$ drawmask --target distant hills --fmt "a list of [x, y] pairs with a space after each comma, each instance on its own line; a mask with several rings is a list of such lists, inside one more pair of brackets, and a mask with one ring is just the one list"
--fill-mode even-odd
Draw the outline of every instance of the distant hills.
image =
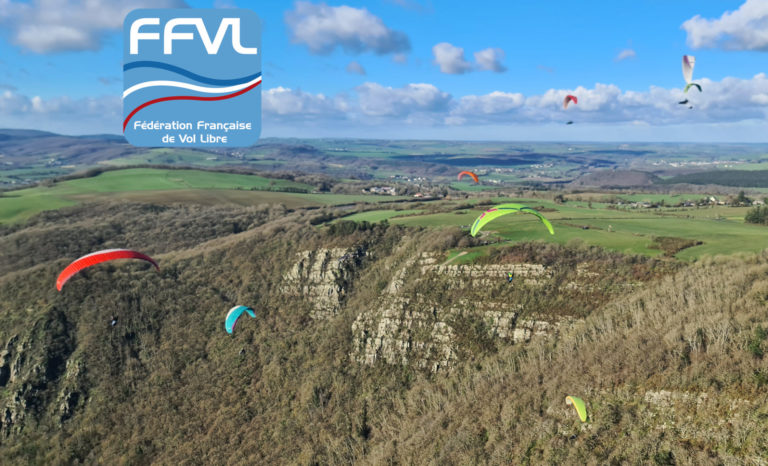
[[715, 171], [707, 171], [676, 176], [663, 181], [664, 184], [673, 184], [684, 183], [700, 185], [710, 184], [735, 187], [747, 187], [764, 188], [768, 187], [768, 170], [719, 170]]
[[[266, 172], [321, 174], [340, 179], [394, 181], [416, 184], [447, 184], [462, 169], [474, 170], [481, 175], [481, 184], [473, 189], [489, 190], [535, 185], [538, 189], [550, 186], [578, 188], [650, 188], [654, 186], [674, 184], [743, 187], [768, 187], [768, 171], [735, 171], [734, 168], [760, 168], [768, 159], [768, 144], [716, 144], [610, 143], [390, 140], [342, 139], [264, 138], [253, 146], [242, 148], [213, 147], [209, 148], [133, 147], [120, 135], [94, 135], [70, 136], [28, 129], [0, 129], [0, 188], [17, 188], [47, 179], [84, 171], [97, 166], [170, 166], [237, 169]], [[451, 186], [463, 191], [466, 186]]]
[[128, 155], [143, 150], [129, 145], [123, 137], [112, 135], [70, 136], [35, 130], [0, 129], [0, 152], [3, 156], [0, 161], [12, 162], [14, 166], [23, 167], [44, 163], [54, 155], [60, 165], [88, 165]]
[[659, 181], [659, 177], [651, 173], [639, 171], [603, 170], [597, 172], [586, 174], [573, 181], [569, 186], [576, 187], [581, 187], [590, 186], [606, 188], [615, 188], [634, 187], [649, 186]]

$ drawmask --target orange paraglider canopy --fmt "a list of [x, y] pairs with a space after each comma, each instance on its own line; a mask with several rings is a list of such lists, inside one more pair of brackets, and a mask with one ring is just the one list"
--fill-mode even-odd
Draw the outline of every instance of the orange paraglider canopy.
[[463, 171], [458, 174], [458, 180], [460, 181], [462, 177], [462, 176], [467, 175], [471, 177], [476, 183], [480, 183], [479, 182], [478, 176], [474, 173], [469, 171]]

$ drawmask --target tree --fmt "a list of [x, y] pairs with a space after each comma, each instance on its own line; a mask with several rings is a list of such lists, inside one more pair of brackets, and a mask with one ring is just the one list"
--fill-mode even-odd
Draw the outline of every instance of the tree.
[[750, 223], [768, 225], [768, 206], [756, 206], [748, 211], [745, 217], [745, 222]]
[[751, 205], [752, 201], [751, 199], [746, 196], [744, 191], [740, 191], [734, 203], [736, 205], [744, 206], [749, 205]]

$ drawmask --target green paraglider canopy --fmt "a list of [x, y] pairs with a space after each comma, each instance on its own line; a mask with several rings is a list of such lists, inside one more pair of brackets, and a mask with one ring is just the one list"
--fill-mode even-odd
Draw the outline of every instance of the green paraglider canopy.
[[588, 418], [586, 409], [586, 405], [584, 401], [580, 398], [571, 396], [566, 396], [566, 405], [573, 405], [581, 421], [582, 422], [586, 422]]
[[511, 203], [498, 205], [486, 211], [477, 218], [473, 224], [470, 232], [473, 237], [489, 222], [499, 217], [507, 214], [519, 212], [531, 214], [537, 216], [547, 228], [550, 234], [554, 235], [554, 231], [550, 222], [534, 209], [520, 204]]
[[696, 83], [688, 83], [684, 89], [684, 94], [685, 92], [686, 94], [691, 87], [695, 87], [700, 91], [698, 92], [702, 92], [702, 89], [700, 85]]

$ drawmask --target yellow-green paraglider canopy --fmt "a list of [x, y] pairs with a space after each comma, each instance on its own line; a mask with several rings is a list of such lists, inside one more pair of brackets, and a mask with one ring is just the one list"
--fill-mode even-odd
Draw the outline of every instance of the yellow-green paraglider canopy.
[[470, 235], [475, 236], [482, 229], [484, 225], [501, 216], [513, 213], [519, 212], [531, 214], [537, 216], [547, 228], [550, 234], [554, 235], [554, 232], [551, 223], [538, 212], [532, 208], [519, 204], [512, 203], [508, 204], [501, 204], [487, 210], [476, 219], [471, 228]]
[[585, 402], [580, 398], [571, 396], [566, 396], [566, 405], [573, 405], [581, 421], [582, 422], [586, 422], [588, 417], [587, 414]]

